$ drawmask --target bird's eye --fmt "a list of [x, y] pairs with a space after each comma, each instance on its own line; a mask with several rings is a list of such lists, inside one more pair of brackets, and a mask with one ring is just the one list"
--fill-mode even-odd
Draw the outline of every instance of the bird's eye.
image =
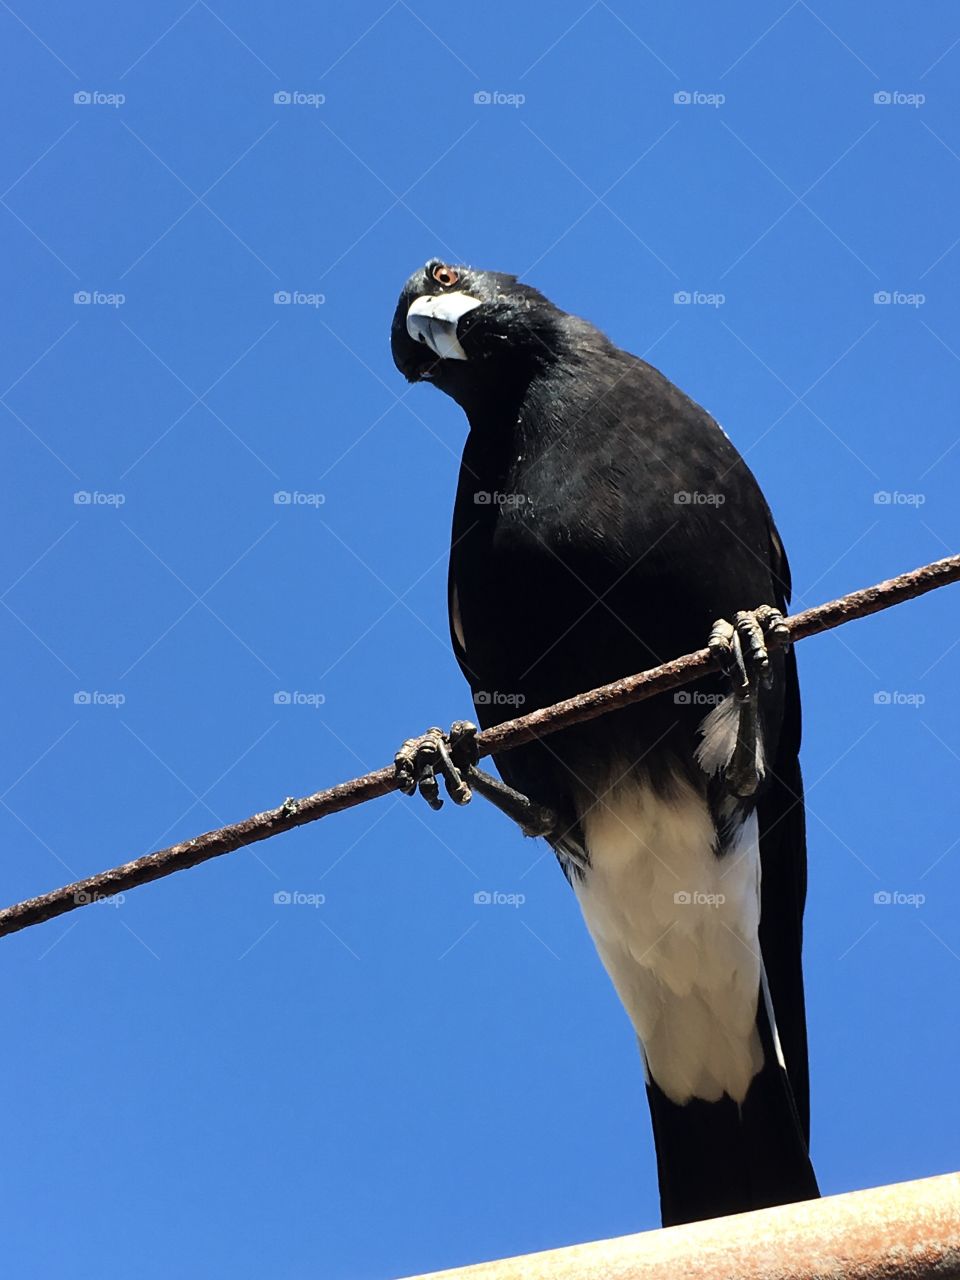
[[434, 281], [445, 287], [450, 287], [458, 283], [459, 279], [459, 273], [452, 267], [442, 264], [437, 264], [432, 268], [431, 275]]

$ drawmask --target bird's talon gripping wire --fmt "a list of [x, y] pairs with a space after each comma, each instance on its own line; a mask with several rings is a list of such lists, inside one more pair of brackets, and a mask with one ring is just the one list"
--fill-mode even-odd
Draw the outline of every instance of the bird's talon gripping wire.
[[429, 728], [425, 734], [405, 741], [395, 756], [395, 775], [398, 787], [404, 794], [413, 795], [418, 791], [432, 809], [437, 810], [444, 804], [439, 792], [438, 773], [442, 778], [448, 795], [455, 804], [464, 805], [472, 799], [472, 790], [465, 779], [470, 767], [478, 757], [476, 745], [476, 726], [466, 721], [459, 721], [452, 727], [449, 737], [437, 726]]

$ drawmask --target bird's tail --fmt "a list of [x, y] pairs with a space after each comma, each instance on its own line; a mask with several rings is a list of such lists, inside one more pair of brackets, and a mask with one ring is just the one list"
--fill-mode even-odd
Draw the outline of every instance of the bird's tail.
[[682, 1105], [672, 1102], [653, 1081], [647, 1085], [656, 1149], [663, 1226], [668, 1226], [818, 1197], [819, 1191], [793, 1095], [771, 1032], [765, 1002], [760, 998], [757, 1019], [766, 1064], [754, 1078], [741, 1105], [726, 1096], [716, 1102], [693, 1099]]

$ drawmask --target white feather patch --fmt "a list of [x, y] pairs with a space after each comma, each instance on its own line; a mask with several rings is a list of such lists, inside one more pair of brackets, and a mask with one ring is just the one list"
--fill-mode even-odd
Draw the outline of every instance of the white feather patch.
[[456, 586], [453, 586], [451, 596], [450, 606], [451, 624], [454, 636], [462, 651], [466, 652], [466, 648], [461, 615], [458, 592]]
[[744, 822], [734, 845], [719, 859], [714, 852], [715, 828], [705, 801], [686, 783], [670, 800], [635, 782], [620, 786], [583, 814], [581, 822], [591, 863], [583, 879], [573, 879], [581, 909], [598, 951], [640, 1039], [648, 1073], [670, 1099], [681, 1104], [695, 1097], [714, 1102], [726, 1093], [739, 1104], [764, 1060], [755, 1021], [762, 969], [758, 939], [760, 870], [756, 815]]
[[[701, 739], [696, 751], [697, 762], [707, 775], [712, 776], [728, 766], [736, 748], [739, 720], [739, 710], [733, 694], [729, 694], [705, 716], [699, 727]], [[761, 733], [758, 725], [756, 749], [756, 766], [758, 777], [763, 778], [765, 771], [765, 759]]]

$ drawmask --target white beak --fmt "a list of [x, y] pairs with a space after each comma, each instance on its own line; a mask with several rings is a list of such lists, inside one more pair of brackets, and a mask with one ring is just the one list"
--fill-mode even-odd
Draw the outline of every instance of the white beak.
[[409, 336], [415, 341], [425, 343], [439, 358], [463, 360], [468, 358], [457, 338], [457, 325], [462, 316], [481, 305], [481, 300], [460, 292], [438, 295], [425, 295], [416, 299], [408, 309], [406, 322]]

